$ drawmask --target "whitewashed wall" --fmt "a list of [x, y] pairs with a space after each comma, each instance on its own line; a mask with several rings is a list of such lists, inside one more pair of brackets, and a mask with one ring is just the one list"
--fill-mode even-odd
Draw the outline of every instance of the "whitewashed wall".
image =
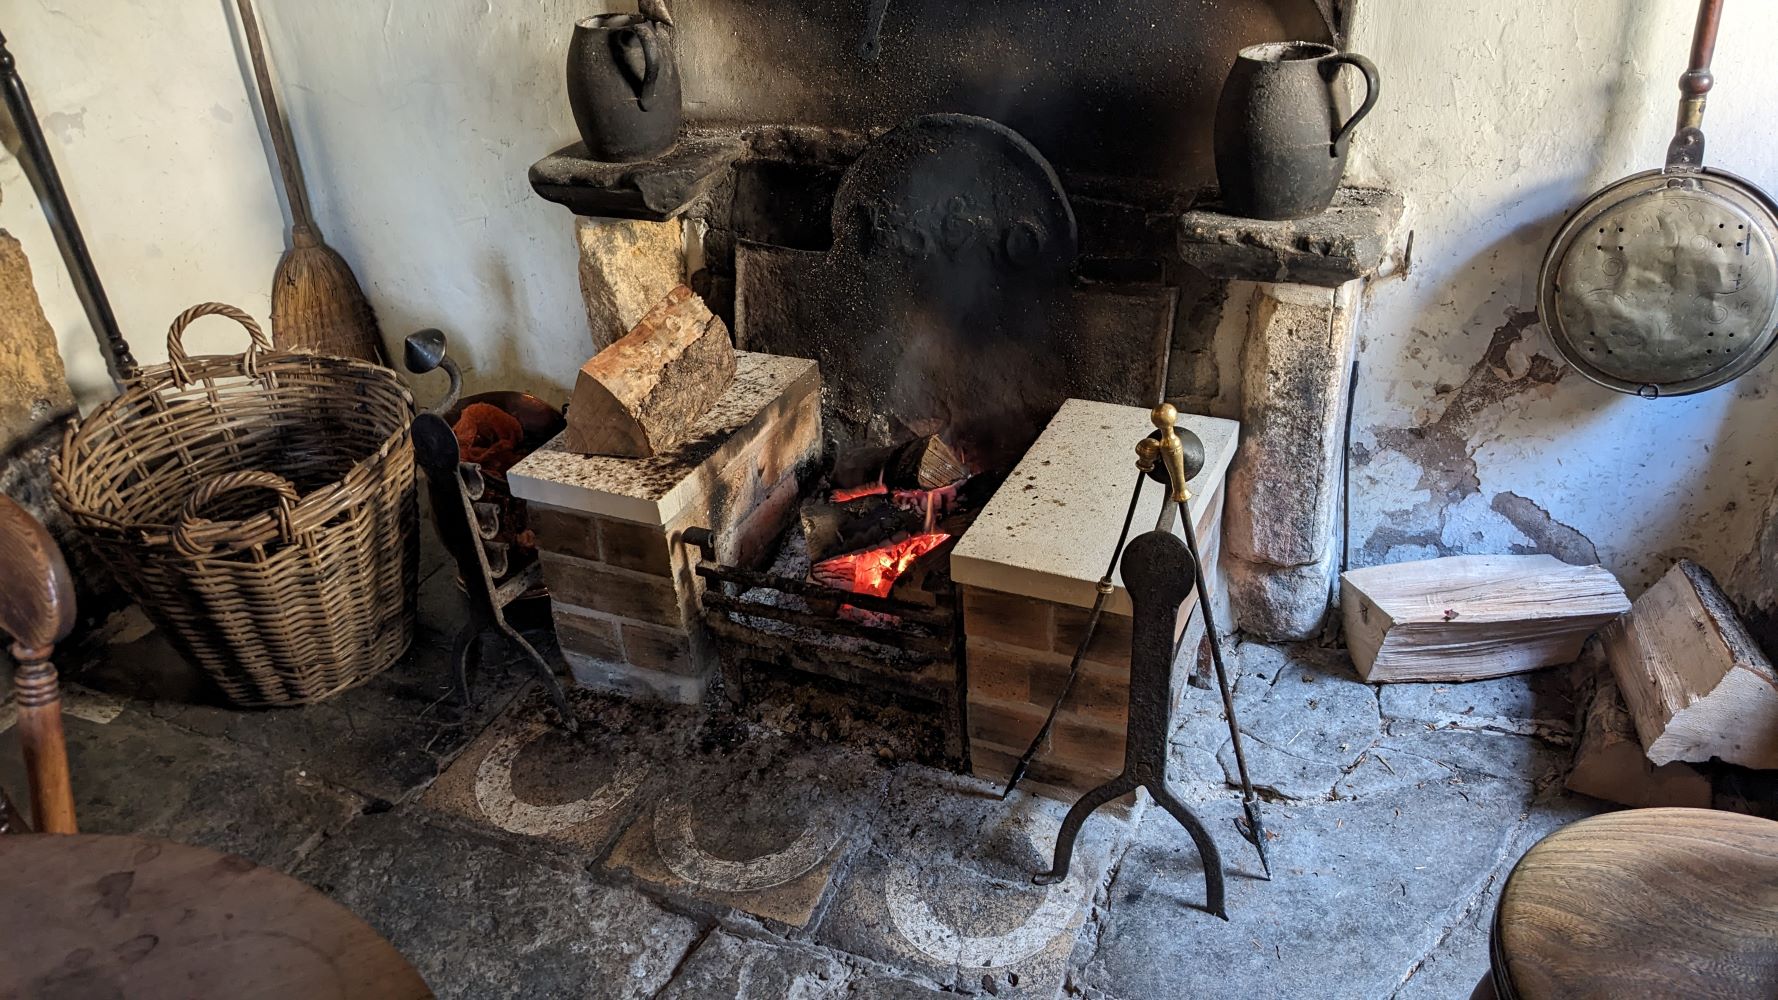
[[[1546, 244], [1563, 217], [1597, 188], [1622, 175], [1661, 164], [1671, 133], [1697, 5], [1691, 0], [1590, 0], [1569, 4], [1500, 3], [1495, 0], [1360, 0], [1352, 45], [1382, 66], [1385, 96], [1357, 139], [1369, 173], [1406, 193], [1414, 238], [1410, 275], [1373, 289], [1364, 320], [1354, 431], [1358, 457], [1352, 476], [1351, 539], [1356, 565], [1446, 551], [1499, 552], [1534, 546], [1582, 556], [1593, 550], [1637, 592], [1679, 556], [1692, 556], [1724, 577], [1752, 543], [1762, 508], [1778, 477], [1778, 362], [1711, 394], [1650, 402], [1609, 392], [1564, 368], [1548, 383], [1554, 351], [1535, 319], [1537, 270]], [[1778, 191], [1778, 146], [1772, 142], [1770, 109], [1778, 105], [1778, 65], [1769, 56], [1778, 31], [1778, 3], [1730, 3], [1715, 60], [1717, 84], [1706, 120], [1708, 161]]]
[[[199, 300], [218, 299], [239, 305], [263, 320], [269, 310], [271, 270], [283, 247], [279, 205], [221, 2], [126, 3], [122, 0], [9, 0], [0, 19], [124, 333], [142, 362], [163, 360], [166, 325], [177, 312]], [[56, 330], [76, 397], [88, 406], [112, 392], [100, 355], [50, 232], [10, 140], [0, 150], [0, 224], [23, 242], [47, 316]], [[221, 320], [209, 320], [194, 333], [192, 346], [202, 350], [236, 350], [244, 341]]]
[[[1689, 0], [1585, 0], [1565, 5], [1466, 0], [1361, 0], [1352, 45], [1383, 67], [1384, 100], [1359, 135], [1357, 172], [1404, 191], [1415, 236], [1410, 275], [1376, 287], [1367, 306], [1356, 413], [1351, 544], [1357, 565], [1447, 551], [1503, 551], [1533, 546], [1598, 557], [1638, 589], [1677, 555], [1690, 555], [1723, 574], [1747, 547], [1778, 472], [1776, 365], [1714, 394], [1652, 403], [1616, 396], [1560, 369], [1531, 314], [1542, 247], [1563, 215], [1602, 183], [1661, 160], [1696, 5]], [[561, 0], [260, 0], [324, 235], [352, 262], [376, 305], [390, 343], [419, 325], [445, 328], [473, 383], [563, 391], [590, 343], [578, 300], [570, 218], [529, 191], [525, 167], [573, 134], [559, 78], [570, 23], [589, 6]], [[5, 23], [126, 331], [144, 359], [159, 359], [166, 320], [192, 301], [217, 297], [266, 315], [271, 272], [283, 247], [279, 202], [232, 32], [232, 0], [12, 0]], [[1778, 3], [1731, 4], [1717, 60], [1719, 86], [1707, 121], [1711, 161], [1778, 188], [1778, 150], [1760, 116], [1778, 103], [1778, 69], [1765, 50], [1778, 34]], [[78, 389], [89, 399], [105, 390], [95, 347], [18, 163], [0, 152], [0, 224], [24, 240]], [[228, 344], [220, 325], [199, 347]]]

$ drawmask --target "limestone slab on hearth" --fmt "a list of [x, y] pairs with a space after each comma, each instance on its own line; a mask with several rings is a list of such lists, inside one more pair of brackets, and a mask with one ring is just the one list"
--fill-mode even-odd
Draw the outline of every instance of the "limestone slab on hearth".
[[[952, 553], [951, 573], [957, 583], [1083, 608], [1091, 607], [1123, 522], [1136, 475], [1134, 444], [1153, 430], [1148, 409], [1071, 398], [1060, 409]], [[1204, 524], [1205, 505], [1222, 496], [1219, 490], [1236, 449], [1239, 425], [1236, 421], [1182, 413], [1178, 423], [1202, 439], [1207, 457], [1203, 469], [1188, 484], [1193, 522]], [[1145, 488], [1132, 528], [1132, 535], [1153, 529], [1161, 509], [1164, 488], [1151, 481]], [[1115, 614], [1129, 615], [1132, 608], [1119, 576], [1113, 576], [1116, 587], [1105, 608]]]
[[577, 455], [565, 449], [560, 435], [513, 467], [507, 475], [513, 494], [520, 499], [650, 525], [668, 525], [709, 487], [703, 470], [721, 470], [778, 420], [792, 415], [800, 402], [819, 389], [818, 363], [811, 360], [738, 351], [735, 381], [695, 426], [684, 442], [649, 458]]

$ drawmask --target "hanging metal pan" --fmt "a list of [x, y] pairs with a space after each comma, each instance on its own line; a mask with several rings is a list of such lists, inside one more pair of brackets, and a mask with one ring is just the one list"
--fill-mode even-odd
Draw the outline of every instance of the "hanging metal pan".
[[1649, 398], [1696, 393], [1724, 384], [1756, 367], [1778, 342], [1778, 205], [1757, 186], [1735, 175], [1702, 166], [1705, 142], [1701, 127], [1722, 0], [1702, 0], [1689, 70], [1682, 77], [1679, 122], [1664, 168], [1631, 175], [1598, 192], [1566, 220], [1546, 254], [1540, 277], [1539, 316], [1561, 355], [1585, 376], [1612, 389]]

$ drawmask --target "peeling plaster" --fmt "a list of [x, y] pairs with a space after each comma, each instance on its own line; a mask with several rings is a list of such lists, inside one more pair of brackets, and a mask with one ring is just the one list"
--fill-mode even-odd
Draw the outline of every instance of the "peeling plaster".
[[[1458, 554], [1484, 546], [1489, 533], [1484, 530], [1454, 531], [1476, 515], [1457, 519], [1455, 510], [1483, 491], [1475, 451], [1514, 397], [1545, 393], [1562, 380], [1569, 368], [1528, 346], [1526, 332], [1537, 324], [1536, 312], [1513, 309], [1493, 332], [1488, 347], [1460, 385], [1439, 384], [1408, 427], [1371, 427], [1375, 448], [1355, 447], [1352, 467], [1363, 470], [1391, 454], [1417, 472], [1411, 506], [1387, 509], [1385, 522], [1375, 527], [1360, 550], [1364, 564], [1396, 560], [1405, 546], [1417, 556]], [[1554, 523], [1538, 505], [1512, 493], [1497, 494], [1488, 506], [1531, 540], [1511, 551], [1565, 553], [1594, 550], [1591, 542], [1572, 528]]]

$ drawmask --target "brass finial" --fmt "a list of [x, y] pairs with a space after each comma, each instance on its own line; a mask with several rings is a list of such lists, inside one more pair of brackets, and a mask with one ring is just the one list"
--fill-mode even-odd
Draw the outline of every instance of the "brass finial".
[[1175, 429], [1178, 413], [1173, 404], [1163, 403], [1152, 409], [1151, 419], [1157, 429], [1161, 430], [1162, 436], [1158, 443], [1161, 456], [1167, 468], [1171, 498], [1175, 502], [1182, 503], [1190, 499], [1191, 495], [1186, 485], [1184, 446]]

